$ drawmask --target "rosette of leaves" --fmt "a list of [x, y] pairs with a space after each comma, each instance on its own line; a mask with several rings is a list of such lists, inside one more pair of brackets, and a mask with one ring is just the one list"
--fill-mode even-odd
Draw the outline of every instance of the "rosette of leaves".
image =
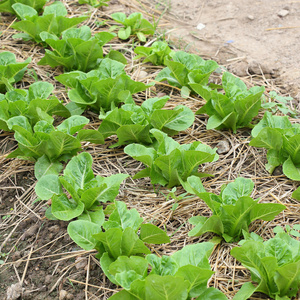
[[90, 107], [93, 111], [104, 113], [111, 110], [120, 105], [120, 103], [127, 101], [127, 102], [131, 99], [131, 95], [145, 90], [148, 86], [143, 83], [134, 81], [125, 73], [124, 69], [125, 65], [109, 58], [106, 58], [101, 61], [97, 69], [94, 70], [87, 73], [76, 71], [62, 74], [56, 78], [58, 81], [71, 89], [68, 93], [70, 100], [75, 103], [75, 106], [80, 107], [82, 112], [86, 107]]
[[165, 63], [167, 67], [159, 72], [155, 79], [157, 81], [162, 81], [167, 80], [170, 85], [177, 87], [181, 89], [181, 94], [184, 98], [188, 97], [192, 89], [190, 83], [207, 86], [210, 75], [218, 68], [218, 64], [212, 60], [205, 60], [198, 56], [194, 54], [190, 54], [183, 51], [179, 51], [172, 54], [172, 60], [166, 59]]
[[52, 115], [58, 115], [66, 118], [70, 116], [70, 113], [66, 107], [54, 96], [49, 97], [54, 89], [53, 85], [47, 82], [36, 82], [31, 84], [28, 90], [15, 89], [4, 94], [0, 94], [0, 129], [8, 131], [11, 124], [9, 120], [14, 117], [23, 116], [27, 118], [32, 128], [38, 121], [44, 120], [51, 124], [53, 121]]
[[16, 83], [22, 79], [26, 70], [27, 65], [31, 62], [31, 58], [29, 58], [23, 62], [17, 62], [14, 54], [10, 52], [0, 52], [0, 92], [3, 93], [6, 91], [9, 91], [13, 89], [12, 84]]
[[24, 33], [15, 34], [13, 37], [16, 38], [21, 38], [27, 41], [29, 40], [33, 40], [38, 43], [42, 42], [41, 34], [46, 34], [50, 35], [54, 38], [60, 37], [63, 31], [67, 30], [69, 28], [73, 27], [87, 19], [87, 16], [85, 16], [74, 18], [70, 18], [66, 17], [67, 11], [63, 3], [59, 1], [57, 1], [52, 4], [44, 8], [43, 16], [39, 16], [37, 11], [33, 8], [27, 5], [20, 3], [13, 4], [12, 6], [20, 20], [22, 21], [14, 23], [11, 27]]
[[287, 300], [297, 296], [300, 286], [300, 242], [292, 237], [287, 233], [283, 232], [278, 232], [275, 237], [265, 241], [259, 236], [254, 233], [248, 234], [244, 233], [245, 239], [240, 242], [241, 247], [236, 247], [231, 250], [231, 255], [241, 262], [243, 266], [250, 270], [251, 274], [251, 279], [259, 285], [255, 286], [251, 282], [245, 283], [234, 299], [241, 300], [246, 300], [255, 292], [261, 292], [276, 300]]
[[195, 175], [201, 177], [211, 176], [210, 174], [198, 172], [199, 165], [208, 162], [212, 162], [218, 160], [218, 155], [216, 152], [216, 148], [213, 149], [208, 146], [197, 141], [190, 144], [185, 144], [181, 145], [166, 134], [159, 130], [155, 129], [151, 129], [150, 132], [156, 140], [150, 148], [139, 144], [130, 144], [124, 148], [124, 152], [135, 159], [144, 163], [147, 167], [143, 170], [137, 173], [133, 178], [151, 177], [151, 184], [159, 184], [163, 186], [167, 185], [169, 188], [180, 185], [182, 181], [186, 181], [189, 176]]
[[[118, 30], [118, 37], [123, 40], [129, 39], [130, 35], [137, 35], [138, 39], [142, 42], [146, 42], [146, 35], [153, 35], [155, 32], [155, 28], [148, 20], [144, 19], [142, 14], [137, 12], [131, 14], [127, 17], [125, 13], [115, 13], [111, 14], [111, 18], [124, 26]], [[119, 28], [118, 26], [115, 27]]]
[[111, 0], [79, 0], [78, 3], [81, 4], [88, 4], [96, 8], [104, 6], [108, 6], [108, 2]]
[[119, 141], [111, 147], [114, 147], [131, 143], [150, 144], [152, 143], [152, 136], [149, 129], [156, 128], [170, 135], [176, 134], [180, 131], [185, 130], [193, 124], [195, 118], [193, 112], [187, 107], [183, 105], [180, 105], [171, 110], [162, 109], [170, 97], [166, 96], [159, 98], [150, 98], [144, 101], [141, 106], [132, 103], [126, 104], [126, 103], [120, 108], [116, 108], [106, 114], [99, 117], [102, 121], [98, 131], [106, 138], [112, 135], [117, 135]]
[[207, 124], [207, 129], [230, 129], [235, 133], [238, 128], [249, 127], [253, 126], [250, 123], [254, 117], [258, 114], [258, 112], [261, 107], [261, 99], [264, 91], [264, 87], [254, 86], [248, 90], [243, 81], [228, 72], [225, 72], [222, 77], [222, 87], [225, 92], [224, 94], [203, 85], [195, 83], [191, 83], [190, 85], [194, 91], [198, 93], [201, 97], [208, 102], [200, 109], [195, 113], [198, 114], [207, 113], [209, 117]]
[[[68, 232], [70, 236], [79, 246], [85, 250], [95, 249], [99, 252], [97, 256], [100, 260], [100, 264], [103, 271], [112, 282], [115, 282], [114, 276], [110, 273], [109, 269], [110, 265], [114, 262], [121, 256], [131, 257], [133, 255], [143, 256], [145, 254], [150, 254], [151, 252], [145, 244], [158, 244], [169, 243], [170, 239], [165, 231], [150, 223], [144, 223], [144, 220], [140, 216], [136, 209], [128, 210], [124, 202], [116, 201], [107, 207], [104, 212], [102, 210], [102, 217], [85, 219], [80, 216], [81, 220], [72, 221], [68, 226]], [[105, 218], [105, 214], [110, 216], [106, 222]]]
[[44, 8], [42, 7], [46, 4], [47, 0], [2, 0], [0, 4], [0, 12], [4, 12], [14, 14], [16, 14], [15, 10], [13, 9], [12, 5], [16, 3], [20, 3], [28, 6], [33, 8], [38, 12], [39, 12]]
[[[111, 263], [109, 267], [112, 282], [125, 288], [108, 299], [112, 300], [131, 299], [133, 300], [158, 299], [176, 299], [180, 300], [189, 299], [204, 299], [227, 300], [227, 298], [222, 292], [213, 287], [207, 288], [207, 282], [214, 273], [211, 269], [208, 259], [214, 247], [214, 243], [204, 242], [198, 244], [188, 245], [170, 256], [163, 255], [161, 258], [154, 254], [148, 254], [146, 258], [138, 256], [120, 256], [116, 261]], [[152, 272], [148, 273], [149, 264]]]
[[259, 199], [255, 200], [250, 197], [251, 194], [254, 187], [254, 184], [251, 179], [238, 178], [233, 182], [222, 186], [220, 195], [206, 192], [199, 178], [192, 176], [187, 179], [187, 183], [184, 184], [184, 188], [189, 192], [195, 194], [207, 204], [213, 213], [211, 217], [195, 216], [189, 219], [189, 223], [196, 226], [187, 234], [190, 236], [200, 236], [207, 232], [212, 232], [223, 237], [226, 242], [230, 242], [239, 240], [243, 230], [248, 232], [248, 226], [255, 220], [260, 219], [266, 221], [271, 221], [277, 215], [286, 208], [284, 205], [276, 203], [258, 203]]
[[167, 43], [162, 41], [158, 41], [153, 43], [151, 47], [140, 46], [136, 47], [134, 51], [138, 55], [133, 59], [138, 59], [144, 57], [143, 63], [147, 62], [151, 62], [154, 65], [166, 65], [165, 61], [168, 59], [169, 61], [171, 58], [171, 56], [173, 52]]
[[44, 120], [39, 121], [32, 127], [25, 116], [17, 116], [9, 119], [8, 124], [9, 129], [15, 132], [14, 137], [20, 147], [7, 156], [7, 158], [11, 158], [16, 157], [33, 161], [38, 160], [41, 156], [46, 156], [49, 162], [67, 161], [68, 160], [81, 150], [81, 141], [90, 142], [100, 144], [105, 142], [102, 136], [98, 131], [90, 129], [83, 129], [83, 127], [89, 123], [88, 119], [82, 116], [72, 116], [65, 120], [55, 128], [52, 124]]
[[[104, 215], [101, 203], [113, 202], [119, 193], [120, 183], [129, 176], [125, 174], [117, 174], [107, 177], [103, 177], [98, 174], [95, 178], [92, 168], [93, 159], [89, 153], [83, 152], [71, 159], [64, 170], [62, 176], [58, 176], [58, 172], [50, 170], [48, 162], [43, 158], [35, 164], [35, 174], [38, 180], [35, 190], [41, 200], [47, 200], [51, 199], [51, 206], [46, 214], [60, 220], [68, 221], [76, 217], [79, 219], [94, 222], [98, 224], [104, 220]], [[63, 192], [63, 187], [67, 194]]]
[[[114, 38], [114, 34], [106, 32], [99, 32], [92, 36], [90, 27], [86, 26], [82, 26], [79, 28], [72, 28], [67, 30], [62, 33], [62, 37], [60, 40], [54, 36], [45, 33], [41, 34], [42, 40], [51, 47], [53, 51], [46, 49], [45, 56], [39, 61], [38, 65], [49, 65], [53, 68], [62, 65], [65, 71], [79, 70], [77, 71], [87, 72], [97, 68], [103, 57], [103, 46]], [[107, 56], [113, 59], [120, 61], [123, 63], [127, 62], [124, 56], [120, 52], [112, 50]]]
[[300, 181], [300, 124], [291, 124], [287, 116], [273, 116], [270, 112], [266, 112], [262, 120], [253, 128], [252, 133], [253, 139], [251, 140], [249, 145], [261, 148], [267, 148], [267, 157], [268, 163], [266, 164], [266, 168], [271, 174], [277, 166], [282, 165], [283, 172], [289, 179]]

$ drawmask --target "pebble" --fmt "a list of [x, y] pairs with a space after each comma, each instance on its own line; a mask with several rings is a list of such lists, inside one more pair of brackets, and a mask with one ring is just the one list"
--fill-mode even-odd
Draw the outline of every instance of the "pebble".
[[141, 80], [148, 76], [148, 73], [144, 71], [140, 71], [137, 77], [137, 80]]
[[218, 148], [217, 151], [218, 154], [222, 154], [226, 153], [230, 150], [229, 143], [225, 140], [223, 140], [219, 142], [216, 147]]
[[88, 263], [88, 259], [85, 257], [80, 257], [80, 256], [76, 258], [75, 262], [75, 266], [77, 270], [84, 270]]
[[280, 10], [277, 14], [279, 17], [284, 17], [288, 15], [289, 13], [289, 11], [285, 9]]
[[254, 16], [252, 15], [248, 15], [247, 18], [252, 21], [254, 20]]
[[68, 292], [65, 290], [61, 290], [59, 293], [59, 300], [63, 300], [67, 299]]

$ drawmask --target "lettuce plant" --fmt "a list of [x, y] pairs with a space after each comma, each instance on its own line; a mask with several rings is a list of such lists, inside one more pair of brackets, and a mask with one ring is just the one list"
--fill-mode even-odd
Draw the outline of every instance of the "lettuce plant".
[[[64, 70], [67, 71], [78, 70], [83, 72], [87, 72], [96, 68], [103, 57], [103, 51], [102, 46], [114, 38], [114, 34], [106, 32], [100, 32], [92, 36], [90, 27], [86, 26], [83, 26], [79, 28], [72, 28], [67, 30], [62, 33], [62, 39], [57, 39], [56, 37], [46, 33], [41, 34], [42, 39], [53, 49], [53, 51], [47, 50], [44, 57], [40, 60], [39, 65], [49, 65], [53, 68], [59, 66], [63, 66]], [[126, 60], [120, 52], [112, 51], [107, 56], [126, 64]]]
[[195, 175], [201, 177], [210, 176], [209, 174], [203, 173], [198, 173], [198, 169], [199, 165], [208, 162], [216, 161], [218, 158], [218, 154], [216, 154], [216, 148], [213, 149], [208, 146], [197, 141], [190, 144], [185, 144], [181, 145], [166, 134], [161, 131], [153, 128], [150, 132], [156, 140], [150, 148], [139, 144], [130, 144], [124, 148], [124, 152], [139, 161], [145, 164], [147, 168], [137, 173], [133, 178], [151, 177], [151, 184], [159, 184], [163, 186], [173, 187], [181, 184], [182, 181], [186, 181], [189, 176]]
[[78, 3], [81, 4], [89, 4], [94, 7], [96, 8], [104, 6], [108, 6], [108, 2], [111, 0], [79, 0]]
[[151, 47], [140, 46], [136, 47], [134, 51], [138, 55], [133, 59], [138, 59], [144, 57], [143, 63], [147, 62], [151, 62], [154, 65], [166, 65], [165, 61], [168, 59], [169, 61], [171, 58], [171, 56], [173, 52], [170, 48], [168, 44], [166, 42], [158, 41], [153, 43]]
[[194, 114], [189, 108], [183, 105], [180, 105], [171, 110], [162, 109], [168, 100], [168, 96], [158, 98], [150, 98], [143, 102], [141, 106], [132, 103], [128, 104], [125, 103], [121, 108], [116, 108], [105, 115], [101, 115], [100, 118], [102, 121], [98, 131], [106, 138], [112, 135], [117, 135], [118, 139], [117, 143], [113, 145], [114, 147], [130, 143], [151, 144], [152, 142], [152, 137], [150, 133], [150, 129], [155, 128], [172, 135], [176, 134], [180, 131], [185, 130], [194, 123]]
[[255, 220], [260, 219], [266, 221], [270, 221], [274, 219], [274, 217], [286, 208], [284, 205], [276, 203], [258, 203], [259, 200], [253, 200], [250, 196], [254, 186], [252, 179], [238, 178], [232, 183], [225, 185], [221, 188], [221, 193], [219, 196], [212, 193], [206, 192], [199, 178], [194, 176], [187, 178], [187, 182], [184, 186], [188, 192], [194, 193], [206, 203], [212, 211], [213, 213], [211, 217], [195, 216], [189, 219], [190, 223], [196, 226], [187, 234], [190, 236], [199, 236], [207, 232], [213, 232], [223, 237], [226, 242], [231, 242], [239, 239], [243, 230], [248, 231], [248, 226]]
[[243, 266], [250, 270], [251, 274], [251, 279], [258, 284], [257, 286], [247, 283], [242, 287], [246, 295], [245, 297], [241, 296], [236, 298], [238, 300], [246, 300], [255, 292], [261, 292], [276, 300], [287, 300], [295, 297], [299, 290], [300, 286], [300, 242], [284, 232], [278, 232], [275, 237], [264, 242], [262, 238], [253, 233], [244, 235], [246, 239], [240, 242], [241, 247], [236, 247], [231, 250], [231, 255], [241, 262]]
[[70, 113], [66, 107], [54, 96], [49, 97], [54, 88], [53, 85], [47, 82], [36, 82], [29, 86], [29, 90], [15, 89], [10, 91], [5, 94], [0, 94], [0, 129], [7, 131], [9, 131], [10, 121], [11, 118], [19, 116], [25, 116], [32, 127], [39, 121], [44, 120], [52, 124], [53, 120], [52, 115], [57, 115], [65, 117], [69, 117]]
[[56, 38], [61, 36], [62, 32], [69, 28], [73, 27], [87, 19], [87, 16], [84, 16], [76, 18], [70, 18], [66, 17], [67, 11], [63, 3], [59, 1], [57, 1], [52, 4], [44, 8], [43, 16], [38, 16], [38, 12], [33, 8], [27, 5], [20, 3], [16, 3], [12, 5], [13, 8], [21, 20], [22, 21], [14, 23], [11, 27], [24, 33], [17, 34], [12, 37], [17, 38], [21, 38], [25, 40], [33, 40], [38, 43], [42, 42], [41, 34], [47, 33]]
[[134, 81], [125, 73], [124, 69], [125, 65], [119, 62], [106, 58], [101, 60], [98, 68], [87, 73], [76, 71], [59, 75], [56, 79], [63, 84], [71, 88], [68, 94], [69, 99], [84, 110], [88, 106], [99, 114], [100, 110], [103, 113], [112, 110], [116, 107], [118, 107], [120, 103], [125, 102], [131, 95], [141, 91], [144, 91], [148, 86], [143, 83]]
[[30, 63], [31, 59], [32, 58], [28, 58], [26, 61], [22, 62], [17, 62], [14, 54], [10, 52], [0, 52], [0, 93], [2, 93], [6, 91], [9, 91], [13, 89], [12, 84], [16, 83], [22, 79], [26, 70], [27, 65]]
[[252, 133], [253, 139], [251, 140], [249, 145], [257, 147], [266, 148], [267, 150], [267, 157], [268, 163], [266, 164], [266, 168], [271, 174], [277, 166], [282, 165], [283, 167], [283, 172], [289, 179], [300, 181], [300, 125], [296, 123], [292, 125], [287, 116], [273, 116], [270, 112], [266, 112], [262, 120], [253, 128]]
[[196, 83], [190, 83], [191, 88], [208, 102], [200, 109], [195, 113], [198, 114], [207, 113], [210, 117], [207, 123], [207, 129], [230, 129], [235, 133], [238, 128], [249, 127], [252, 125], [250, 123], [257, 114], [261, 106], [261, 98], [265, 88], [256, 86], [247, 90], [247, 88], [243, 81], [228, 72], [225, 72], [222, 77], [222, 87], [225, 92], [225, 94]]
[[[101, 268], [109, 279], [115, 283], [114, 277], [109, 270], [110, 265], [120, 257], [136, 255], [150, 254], [151, 252], [145, 244], [156, 244], [169, 243], [170, 239], [165, 231], [152, 224], [146, 223], [140, 216], [136, 209], [128, 210], [124, 202], [116, 201], [110, 205], [102, 213], [102, 217], [92, 218], [81, 218], [80, 220], [72, 221], [68, 226], [68, 232], [70, 236], [79, 246], [85, 250], [95, 249], [99, 252], [97, 256], [100, 260]], [[110, 215], [106, 222], [104, 213]]]
[[152, 35], [156, 32], [154, 27], [150, 22], [143, 18], [143, 15], [140, 13], [134, 13], [130, 14], [127, 18], [125, 13], [113, 13], [111, 16], [112, 19], [121, 24], [125, 26], [118, 30], [118, 37], [123, 40], [124, 40], [128, 39], [130, 35], [137, 35], [138, 39], [143, 42], [147, 41], [146, 40], [146, 36], [144, 35]]
[[37, 12], [41, 11], [44, 5], [46, 4], [47, 0], [2, 0], [0, 4], [0, 12], [4, 12], [14, 14], [16, 14], [15, 10], [13, 9], [12, 5], [16, 3], [20, 3], [28, 6], [34, 8]]
[[[165, 256], [159, 257], [154, 254], [148, 254], [145, 258], [138, 256], [130, 256], [132, 257], [121, 256], [114, 262], [110, 264], [109, 269], [114, 283], [125, 288], [108, 299], [112, 300], [130, 299], [134, 300], [155, 299], [178, 299], [182, 300], [187, 299], [204, 299], [227, 300], [227, 297], [220, 291], [213, 287], [207, 288], [207, 283], [214, 272], [211, 269], [208, 259], [213, 249], [214, 244], [207, 242], [196, 244], [188, 245], [169, 256]], [[152, 272], [148, 273], [149, 264]]]
[[183, 51], [177, 51], [172, 56], [172, 60], [165, 59], [165, 63], [167, 67], [159, 72], [155, 79], [157, 81], [162, 81], [167, 80], [169, 84], [176, 87], [181, 88], [181, 93], [182, 97], [188, 97], [192, 89], [191, 84], [206, 85], [208, 82], [211, 73], [217, 69], [218, 65], [215, 61], [209, 60], [204, 60], [199, 56], [194, 54], [190, 54]]
[[[15, 132], [14, 136], [16, 141], [18, 142], [19, 148], [8, 155], [8, 158], [18, 157], [24, 159], [35, 161], [45, 155], [50, 162], [63, 161], [68, 160], [81, 150], [81, 141], [86, 141], [94, 143], [104, 143], [103, 137], [98, 131], [90, 129], [82, 129], [85, 125], [89, 123], [88, 119], [82, 116], [72, 116], [65, 120], [58, 126], [56, 128], [50, 123], [44, 120], [38, 121], [32, 128], [28, 120], [25, 116], [17, 116], [9, 119], [9, 129]], [[74, 135], [77, 133], [76, 138]]]
[[[103, 177], [99, 175], [95, 177], [93, 173], [92, 166], [93, 161], [91, 156], [88, 152], [84, 152], [72, 158], [63, 171], [63, 176], [58, 176], [57, 172], [49, 171], [48, 162], [44, 160], [40, 160], [35, 168], [38, 181], [35, 188], [37, 194], [41, 200], [46, 200], [51, 199], [51, 206], [48, 214], [53, 215], [56, 219], [68, 221], [76, 217], [82, 220], [93, 221], [98, 224], [104, 216], [100, 203], [113, 202], [118, 194], [121, 182], [129, 176], [125, 174], [117, 174], [107, 177]], [[62, 187], [66, 190], [70, 197], [63, 191]], [[41, 172], [41, 170], [46, 170], [46, 172]]]

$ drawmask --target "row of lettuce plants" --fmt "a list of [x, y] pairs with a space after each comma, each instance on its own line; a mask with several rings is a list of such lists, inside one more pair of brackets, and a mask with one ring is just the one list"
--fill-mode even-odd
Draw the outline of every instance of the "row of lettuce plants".
[[[207, 288], [207, 283], [213, 273], [210, 268], [208, 259], [215, 245], [211, 243], [203, 243], [187, 246], [170, 256], [159, 257], [151, 253], [147, 245], [167, 243], [171, 240], [164, 231], [152, 224], [144, 222], [135, 209], [128, 210], [125, 203], [115, 200], [121, 184], [129, 175], [117, 174], [108, 177], [94, 176], [92, 169], [92, 157], [86, 152], [81, 153], [81, 141], [103, 145], [105, 139], [116, 134], [119, 140], [113, 147], [125, 145], [124, 152], [146, 165], [145, 169], [136, 174], [133, 178], [150, 177], [151, 183], [171, 187], [182, 185], [188, 193], [198, 195], [212, 210], [212, 217], [195, 216], [188, 221], [195, 227], [189, 232], [189, 236], [199, 236], [207, 232], [213, 232], [228, 242], [239, 241], [243, 233], [245, 240], [240, 242], [242, 246], [233, 248], [231, 254], [251, 271], [253, 281], [258, 283], [257, 288], [247, 282], [233, 299], [247, 299], [255, 291], [262, 292], [275, 299], [289, 299], [297, 294], [300, 283], [299, 276], [300, 250], [299, 242], [290, 237], [289, 233], [281, 232], [267, 242], [247, 230], [250, 223], [258, 219], [270, 221], [286, 207], [280, 204], [260, 203], [250, 197], [254, 186], [250, 179], [238, 178], [233, 183], [223, 186], [219, 196], [205, 191], [200, 178], [212, 175], [198, 172], [199, 164], [216, 161], [218, 157], [216, 150], [200, 142], [180, 145], [171, 136], [188, 128], [194, 121], [194, 113], [186, 106], [180, 105], [171, 110], [163, 109], [170, 97], [152, 98], [145, 100], [140, 107], [134, 102], [133, 95], [151, 86], [131, 79], [124, 70], [127, 61], [122, 53], [112, 50], [104, 57], [103, 46], [117, 35], [111, 32], [99, 32], [93, 35], [89, 26], [74, 27], [88, 17], [68, 18], [64, 4], [58, 1], [43, 8], [46, 1], [8, 0], [0, 4], [0, 11], [16, 14], [21, 21], [15, 23], [12, 27], [23, 32], [13, 37], [34, 41], [48, 48], [39, 64], [53, 67], [62, 66], [66, 72], [55, 78], [71, 90], [67, 93], [71, 101], [67, 106], [51, 94], [54, 86], [46, 82], [36, 82], [26, 90], [14, 89], [13, 84], [21, 80], [30, 61], [17, 63], [14, 54], [7, 52], [0, 53], [0, 130], [13, 131], [19, 147], [7, 157], [16, 157], [35, 161], [36, 193], [41, 200], [51, 200], [51, 205], [45, 214], [48, 218], [69, 221], [68, 232], [71, 238], [85, 250], [97, 249], [102, 269], [110, 281], [125, 288], [110, 299], [228, 299], [221, 292], [213, 288]], [[195, 114], [208, 113], [207, 129], [229, 129], [233, 131], [245, 127], [253, 128], [250, 145], [267, 148], [267, 169], [272, 173], [275, 167], [282, 164], [285, 175], [294, 180], [300, 180], [300, 137], [299, 125], [291, 124], [287, 117], [273, 116], [269, 111], [255, 127], [251, 123], [261, 108], [261, 100], [265, 87], [253, 87], [248, 90], [243, 82], [228, 72], [224, 72], [221, 85], [209, 83], [210, 75], [220, 67], [215, 61], [204, 60], [198, 56], [181, 51], [174, 52], [165, 42], [156, 42], [150, 47], [135, 47], [136, 59], [145, 57], [144, 61], [166, 66], [156, 76], [155, 81], [167, 80], [170, 85], [181, 89], [182, 98], [198, 94], [208, 102]], [[110, 17], [124, 27], [117, 26], [119, 39], [127, 39], [135, 33], [140, 41], [146, 41], [146, 35], [154, 33], [155, 27], [136, 12], [128, 17], [122, 13], [116, 13]], [[97, 113], [102, 121], [98, 130], [83, 129], [90, 121], [81, 115], [88, 108]], [[66, 118], [60, 125], [54, 126], [54, 115]], [[108, 1], [88, 1], [99, 6]], [[299, 200], [299, 188], [292, 195]], [[63, 162], [69, 161], [62, 174]], [[104, 210], [102, 203], [111, 202]]]

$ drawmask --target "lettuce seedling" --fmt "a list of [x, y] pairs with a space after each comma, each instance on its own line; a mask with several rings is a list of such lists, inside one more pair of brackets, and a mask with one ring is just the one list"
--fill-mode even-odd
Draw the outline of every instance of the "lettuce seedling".
[[118, 33], [118, 37], [123, 40], [129, 39], [130, 35], [137, 35], [138, 39], [142, 42], [146, 42], [146, 35], [152, 35], [156, 32], [154, 27], [150, 22], [143, 18], [143, 15], [140, 13], [134, 13], [130, 14], [127, 18], [125, 13], [113, 13], [111, 16], [112, 19], [121, 24], [125, 27], [119, 29]]
[[179, 51], [172, 54], [172, 60], [165, 59], [165, 64], [168, 66], [159, 72], [155, 79], [156, 81], [160, 81], [167, 80], [169, 84], [176, 87], [181, 88], [181, 94], [184, 98], [188, 97], [192, 89], [190, 84], [207, 85], [210, 75], [218, 68], [218, 64], [214, 61], [210, 60], [204, 60], [199, 56], [194, 54], [190, 54], [183, 51]]
[[80, 220], [71, 222], [68, 226], [68, 232], [71, 238], [82, 248], [86, 250], [96, 249], [99, 253], [98, 255], [102, 269], [109, 279], [116, 284], [114, 277], [109, 271], [109, 266], [121, 256], [129, 257], [133, 255], [137, 255], [150, 254], [151, 252], [145, 244], [156, 244], [169, 243], [170, 239], [165, 231], [152, 224], [141, 224], [145, 221], [140, 216], [136, 209], [128, 210], [124, 202], [116, 201], [112, 205], [108, 206], [104, 212], [110, 215], [106, 222], [103, 213], [103, 217], [97, 219], [89, 218], [82, 218], [83, 215], [79, 217]]
[[[214, 288], [207, 288], [207, 282], [214, 273], [211, 269], [208, 259], [213, 249], [214, 244], [207, 242], [189, 245], [169, 256], [163, 255], [161, 258], [154, 254], [149, 254], [145, 258], [138, 256], [130, 256], [132, 257], [121, 256], [114, 262], [109, 265], [109, 272], [111, 273], [116, 284], [125, 288], [108, 299], [114, 300], [129, 299], [141, 300], [148, 299], [196, 299], [206, 299], [227, 300], [227, 297], [220, 291]], [[149, 264], [151, 267], [151, 271], [148, 275]]]
[[98, 68], [87, 73], [76, 71], [59, 75], [56, 79], [63, 84], [71, 88], [71, 89], [68, 93], [69, 98], [78, 106], [82, 108], [82, 112], [87, 107], [89, 107], [98, 113], [104, 114], [106, 112], [112, 110], [116, 107], [118, 107], [120, 103], [125, 102], [131, 95], [141, 91], [144, 91], [148, 86], [143, 83], [134, 81], [125, 73], [124, 69], [125, 65], [109, 58], [102, 59]]
[[165, 60], [170, 60], [173, 53], [169, 46], [166, 42], [158, 41], [153, 43], [151, 47], [140, 46], [136, 47], [134, 51], [138, 55], [133, 59], [138, 59], [144, 57], [143, 63], [147, 62], [151, 62], [154, 65], [166, 65]]
[[32, 128], [38, 121], [44, 120], [52, 124], [53, 120], [52, 115], [58, 115], [66, 118], [70, 116], [70, 113], [66, 107], [54, 96], [49, 97], [54, 88], [53, 85], [47, 82], [35, 82], [29, 86], [29, 90], [16, 89], [9, 91], [4, 95], [0, 94], [0, 129], [7, 131], [9, 130], [10, 119], [18, 116], [23, 116], [27, 118]]
[[[87, 26], [83, 26], [79, 28], [72, 28], [67, 30], [62, 33], [62, 39], [60, 40], [46, 33], [41, 34], [42, 39], [53, 49], [53, 51], [47, 50], [44, 57], [39, 61], [38, 65], [49, 65], [53, 68], [62, 65], [65, 71], [69, 71], [76, 70], [84, 72], [88, 72], [97, 68], [103, 57], [103, 51], [102, 46], [114, 38], [114, 34], [106, 32], [102, 32], [96, 33], [93, 37], [91, 34], [91, 29]], [[124, 56], [119, 52], [113, 50], [106, 56], [123, 63], [127, 62]]]
[[23, 62], [17, 62], [14, 54], [10, 52], [1, 52], [0, 55], [0, 93], [4, 93], [5, 91], [9, 91], [13, 90], [12, 84], [16, 83], [22, 79], [26, 70], [27, 65], [31, 62], [31, 58], [29, 58]]
[[187, 107], [183, 105], [179, 105], [172, 110], [168, 110], [162, 109], [170, 97], [167, 96], [159, 98], [150, 98], [143, 102], [141, 106], [134, 104], [125, 104], [120, 108], [116, 108], [105, 115], [100, 115], [100, 119], [103, 120], [98, 130], [102, 134], [104, 138], [106, 138], [112, 135], [117, 135], [119, 141], [111, 147], [114, 147], [131, 143], [150, 144], [152, 143], [152, 136], [150, 133], [150, 129], [155, 128], [172, 135], [176, 134], [180, 131], [185, 130], [193, 124], [195, 118], [193, 112]]
[[239, 300], [246, 300], [255, 292], [260, 292], [265, 294], [274, 299], [279, 300], [290, 299], [298, 293], [300, 286], [300, 242], [294, 239], [288, 234], [284, 232], [278, 232], [275, 237], [263, 242], [263, 239], [254, 233], [249, 234], [245, 234], [245, 239], [240, 242], [241, 247], [236, 247], [231, 250], [231, 255], [241, 262], [243, 266], [250, 270], [251, 274], [251, 279], [259, 284], [256, 287], [250, 283], [246, 283], [243, 291], [247, 292], [247, 297], [235, 297]]
[[40, 12], [43, 8], [47, 1], [48, 0], [2, 0], [0, 4], [0, 12], [10, 13], [15, 15], [16, 13], [12, 6], [16, 3], [20, 3], [28, 6], [33, 8], [34, 9], [38, 12]]
[[[31, 126], [28, 120], [25, 116], [17, 116], [9, 119], [8, 124], [9, 129], [15, 132], [14, 137], [20, 147], [7, 156], [7, 158], [12, 158], [16, 157], [28, 160], [35, 161], [44, 155], [47, 157], [50, 162], [60, 161], [64, 161], [68, 160], [81, 150], [81, 141], [85, 141], [100, 144], [105, 142], [102, 136], [98, 131], [90, 129], [82, 129], [85, 125], [89, 123], [88, 119], [82, 116], [72, 116], [65, 120], [58, 126], [55, 128], [52, 124], [44, 120], [38, 121], [33, 128]], [[76, 138], [74, 135], [77, 133]]]
[[168, 185], [168, 188], [180, 185], [182, 181], [186, 181], [189, 176], [194, 175], [201, 177], [212, 176], [205, 173], [198, 173], [198, 169], [199, 165], [208, 162], [216, 161], [218, 159], [218, 155], [216, 152], [216, 148], [213, 149], [208, 146], [197, 141], [190, 144], [185, 144], [181, 145], [166, 134], [161, 131], [153, 128], [150, 132], [156, 140], [150, 148], [139, 144], [130, 144], [124, 148], [124, 152], [149, 167], [137, 173], [133, 178], [135, 179], [150, 176], [152, 184], [159, 184], [163, 186]]
[[[125, 174], [116, 174], [109, 177], [103, 177], [99, 175], [95, 177], [93, 173], [92, 166], [93, 161], [91, 156], [88, 152], [84, 152], [72, 158], [63, 171], [63, 176], [59, 176], [56, 172], [49, 172], [48, 161], [38, 161], [38, 165], [35, 169], [35, 174], [38, 180], [35, 190], [41, 200], [52, 199], [50, 211], [52, 215], [56, 218], [60, 220], [68, 221], [76, 217], [78, 217], [83, 220], [94, 222], [99, 225], [102, 219], [104, 220], [104, 214], [100, 203], [113, 202], [118, 194], [121, 182], [129, 176]], [[70, 197], [62, 191], [62, 187], [66, 190]], [[48, 171], [42, 173], [40, 169]]]
[[190, 236], [200, 236], [207, 232], [212, 232], [223, 237], [226, 242], [231, 242], [239, 239], [243, 230], [248, 231], [248, 226], [255, 220], [260, 219], [266, 221], [270, 221], [274, 219], [274, 217], [286, 208], [284, 205], [276, 203], [258, 203], [259, 199], [254, 201], [250, 196], [254, 186], [252, 179], [238, 178], [232, 183], [222, 186], [220, 196], [206, 192], [199, 178], [191, 175], [183, 187], [189, 192], [195, 194], [205, 202], [213, 212], [212, 217], [196, 216], [189, 219], [190, 223], [196, 226], [187, 234]]
[[108, 2], [111, 0], [79, 0], [78, 3], [81, 4], [88, 4], [96, 8], [104, 6], [108, 6]]
[[190, 83], [191, 88], [208, 102], [200, 109], [195, 113], [198, 114], [207, 113], [210, 117], [207, 123], [207, 129], [230, 129], [235, 133], [238, 128], [251, 127], [250, 121], [258, 114], [258, 112], [261, 107], [261, 99], [264, 91], [264, 87], [255, 86], [247, 90], [247, 88], [243, 81], [228, 72], [225, 72], [222, 77], [222, 87], [226, 93], [224, 94], [203, 85], [195, 83]]
[[33, 40], [38, 43], [40, 43], [44, 40], [40, 36], [46, 34], [50, 35], [54, 38], [60, 37], [63, 31], [67, 30], [69, 28], [73, 27], [87, 19], [87, 16], [85, 16], [74, 18], [70, 18], [66, 17], [67, 11], [63, 3], [59, 1], [57, 1], [52, 4], [44, 8], [43, 16], [38, 16], [38, 12], [33, 8], [27, 5], [21, 3], [17, 3], [12, 6], [18, 16], [20, 17], [21, 21], [14, 23], [11, 27], [24, 33], [15, 34], [13, 37], [16, 38], [21, 38], [25, 40]]
[[252, 133], [253, 139], [251, 140], [249, 145], [256, 147], [267, 149], [267, 157], [268, 163], [266, 164], [266, 168], [271, 174], [277, 166], [282, 165], [283, 167], [283, 172], [289, 179], [300, 181], [300, 124], [291, 124], [287, 116], [273, 116], [270, 112], [266, 112], [262, 120], [253, 128]]

